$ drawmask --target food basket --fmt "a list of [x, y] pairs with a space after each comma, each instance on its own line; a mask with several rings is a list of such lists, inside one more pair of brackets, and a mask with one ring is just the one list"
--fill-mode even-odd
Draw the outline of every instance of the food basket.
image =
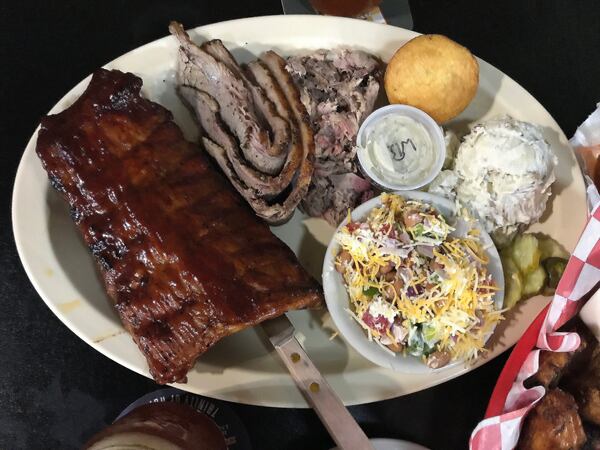
[[600, 205], [597, 205], [568, 264], [564, 274], [557, 288], [557, 292], [552, 302], [543, 310], [529, 327], [513, 350], [499, 377], [488, 405], [484, 420], [473, 431], [469, 446], [473, 450], [509, 450], [516, 446], [525, 417], [546, 392], [542, 385], [527, 389], [523, 382], [538, 371], [540, 350], [565, 352], [577, 349], [581, 340], [576, 333], [556, 332], [560, 327], [577, 314], [581, 307], [600, 280]]
[[[585, 303], [598, 288], [600, 281], [600, 204], [597, 187], [588, 181], [588, 203], [590, 210], [589, 219], [570, 258], [552, 301], [536, 318], [528, 328], [514, 348], [499, 377], [490, 399], [484, 419], [473, 430], [470, 441], [470, 450], [511, 450], [517, 446], [521, 430], [526, 416], [547, 392], [543, 386], [525, 387], [524, 382], [538, 371], [540, 351], [567, 352], [576, 350], [582, 341], [576, 332], [562, 332], [556, 331], [577, 314]], [[585, 142], [586, 130], [592, 130], [597, 138], [600, 127], [600, 105], [598, 110], [580, 127], [571, 143], [574, 148], [592, 144]], [[600, 301], [597, 297], [594, 301]]]

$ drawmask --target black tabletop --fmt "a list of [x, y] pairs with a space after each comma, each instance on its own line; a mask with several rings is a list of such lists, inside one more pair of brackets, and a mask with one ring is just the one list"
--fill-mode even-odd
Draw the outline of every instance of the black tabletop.
[[[23, 150], [38, 121], [67, 90], [99, 66], [129, 50], [167, 34], [168, 21], [175, 18], [189, 27], [235, 18], [282, 13], [279, 0], [189, 0], [163, 1], [155, 0], [55, 1], [11, 0], [0, 4], [0, 62], [2, 66], [0, 138], [0, 347], [0, 449], [77, 449], [90, 435], [112, 421], [125, 406], [142, 395], [158, 388], [153, 382], [118, 365], [85, 344], [71, 332], [49, 311], [28, 280], [17, 257], [10, 221], [10, 201], [15, 171]], [[416, 32], [445, 34], [470, 48], [476, 54], [508, 74], [533, 94], [547, 108], [569, 137], [600, 100], [600, 4], [597, 0], [579, 1], [552, 0], [454, 1], [412, 0], [411, 5]], [[434, 449], [466, 449], [471, 430], [482, 417], [496, 379], [506, 359], [505, 355], [464, 376], [426, 391], [391, 400], [349, 408], [370, 437], [389, 437], [411, 440]], [[313, 411], [256, 407], [229, 404], [245, 425], [254, 449], [328, 449], [333, 444]]]

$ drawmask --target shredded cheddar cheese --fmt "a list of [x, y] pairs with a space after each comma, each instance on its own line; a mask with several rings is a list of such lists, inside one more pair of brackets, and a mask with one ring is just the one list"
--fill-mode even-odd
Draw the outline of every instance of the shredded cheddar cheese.
[[452, 236], [454, 230], [440, 213], [430, 206], [416, 201], [406, 200], [399, 195], [382, 194], [382, 207], [373, 209], [364, 222], [352, 222], [350, 215], [347, 223], [335, 237], [342, 248], [336, 259], [336, 266], [342, 275], [350, 297], [349, 312], [366, 331], [369, 338], [385, 348], [402, 348], [403, 352], [420, 357], [433, 366], [459, 359], [473, 359], [483, 352], [486, 339], [502, 317], [501, 311], [496, 310], [493, 298], [497, 289], [486, 267], [489, 261], [476, 229], [469, 230], [464, 237]]

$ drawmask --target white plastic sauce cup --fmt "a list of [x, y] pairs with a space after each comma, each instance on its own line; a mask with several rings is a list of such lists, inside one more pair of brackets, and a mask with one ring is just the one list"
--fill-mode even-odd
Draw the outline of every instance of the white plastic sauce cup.
[[[359, 129], [356, 142], [358, 147], [357, 154], [361, 172], [375, 184], [384, 190], [391, 191], [405, 191], [418, 189], [430, 183], [441, 171], [446, 155], [446, 147], [442, 129], [430, 116], [420, 109], [406, 105], [395, 104], [385, 106], [376, 110], [366, 118]], [[385, 117], [391, 115], [398, 115], [411, 118], [424, 126], [425, 129], [429, 134], [436, 157], [435, 162], [424, 172], [422, 177], [418, 181], [408, 184], [400, 184], [394, 181], [383, 177], [372, 170], [372, 164], [366, 148], [368, 138], [373, 127], [381, 120]]]

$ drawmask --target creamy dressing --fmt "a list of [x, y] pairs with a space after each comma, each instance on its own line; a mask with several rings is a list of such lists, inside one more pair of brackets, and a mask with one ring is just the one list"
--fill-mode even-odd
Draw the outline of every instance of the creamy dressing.
[[381, 178], [395, 184], [406, 185], [415, 184], [427, 177], [438, 158], [437, 151], [433, 144], [431, 136], [423, 124], [412, 118], [402, 115], [388, 115], [383, 118], [372, 127], [366, 139], [365, 152], [366, 162], [374, 173]]

